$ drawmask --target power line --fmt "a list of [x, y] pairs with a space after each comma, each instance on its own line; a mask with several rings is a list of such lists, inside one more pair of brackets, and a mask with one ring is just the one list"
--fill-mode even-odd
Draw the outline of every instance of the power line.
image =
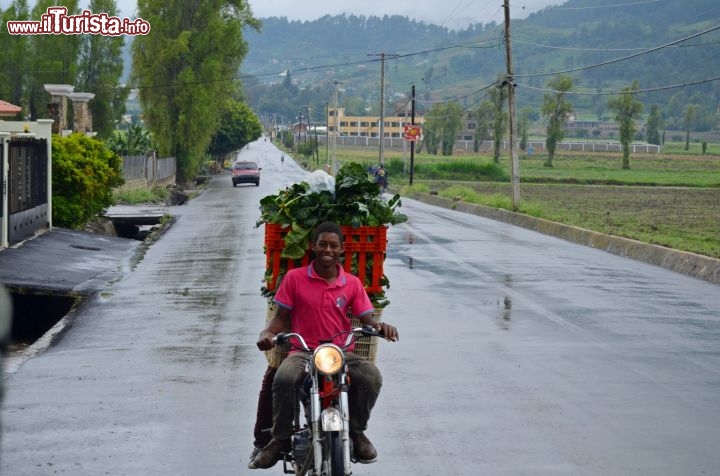
[[460, 0], [456, 5], [446, 16], [444, 20], [439, 23], [443, 24], [447, 24], [447, 21], [454, 16], [457, 11], [465, 9], [470, 4], [474, 2], [474, 0]]
[[[404, 58], [421, 55], [454, 49], [464, 48], [485, 49], [496, 48], [501, 43], [491, 43], [485, 46], [474, 46], [474, 44], [479, 42], [466, 42], [464, 43], [456, 44], [452, 45], [403, 54], [393, 54], [386, 57], [387, 60]], [[336, 65], [330, 65], [322, 66], [322, 68], [328, 68], [340, 66], [345, 66], [376, 62], [382, 61], [382, 59], [375, 59], [371, 60], [359, 61]], [[301, 68], [293, 71], [296, 72], [300, 71], [301, 72], [311, 68]], [[490, 40], [484, 40], [482, 41], [488, 43]]]
[[562, 46], [548, 45], [531, 42], [527, 42], [520, 40], [516, 39], [512, 42], [516, 44], [518, 43], [524, 45], [533, 46], [539, 48], [549, 49], [556, 50], [579, 51], [593, 51], [591, 52], [599, 51], [603, 52], [618, 51], [644, 51], [648, 48], [643, 47], [627, 48], [590, 48], [576, 47]]
[[[654, 52], [664, 48], [672, 47], [686, 41], [720, 29], [720, 24], [713, 27], [686, 37], [649, 49], [644, 49], [637, 53], [595, 64], [562, 71], [528, 74], [515, 74], [515, 78], [527, 78], [548, 76], [581, 71], [597, 67], [608, 65]], [[274, 77], [282, 72], [273, 72], [261, 74], [241, 73], [227, 78], [212, 80], [201, 80], [178, 82], [170, 84], [144, 85], [131, 86], [134, 89], [146, 89], [180, 87], [185, 85], [206, 84], [220, 82], [226, 82], [250, 78]], [[490, 44], [486, 46], [474, 45], [478, 42], [465, 42], [448, 46], [389, 56], [386, 60], [403, 58], [460, 48], [494, 48], [499, 44]], [[378, 62], [381, 59], [364, 59], [366, 60], [314, 66], [292, 70], [295, 74], [312, 71], [316, 71], [341, 67]], [[468, 94], [449, 99], [432, 101], [428, 100], [416, 100], [417, 102], [425, 104], [446, 103], [461, 100], [476, 95], [497, 84], [497, 81], [490, 84]], [[717, 77], [708, 79], [646, 90], [641, 92], [659, 91], [665, 89], [672, 89], [715, 81]], [[529, 89], [544, 92], [553, 92], [550, 90], [526, 86], [521, 86]], [[591, 95], [596, 94], [605, 95], [620, 94], [616, 92], [604, 93], [578, 93], [577, 94]], [[710, 44], [705, 43], [694, 45], [680, 45], [681, 47], [690, 46], [704, 46]]]
[[[489, 93], [486, 92], [486, 93], [472, 103], [466, 106], [461, 108], [461, 111], [470, 111], [472, 110], [474, 106], [478, 105], [478, 104], [489, 96]], [[441, 119], [445, 118], [450, 117], [450, 115], [438, 116], [431, 116], [423, 115], [424, 119]]]
[[517, 86], [526, 89], [547, 93], [562, 93], [567, 95], [590, 96], [598, 96], [617, 95], [627, 93], [631, 93], [636, 94], [662, 91], [712, 82], [720, 80], [720, 76], [673, 85], [642, 89], [607, 92], [591, 92], [569, 91], [561, 91], [518, 84]]
[[[398, 59], [444, 51], [452, 49], [459, 49], [463, 48], [472, 49], [489, 49], [498, 47], [501, 42], [493, 40], [480, 40], [482, 41], [465, 42], [441, 47], [426, 49], [414, 52], [393, 54], [391, 58], [389, 55], [386, 59]], [[348, 66], [355, 66], [361, 64], [372, 63], [382, 61], [379, 59], [363, 60], [353, 61], [300, 68], [290, 70], [294, 73], [299, 73], [321, 69], [329, 69]], [[255, 78], [280, 74], [280, 72], [275, 72], [271, 73], [254, 74]], [[480, 43], [487, 43], [485, 46]], [[280, 60], [283, 61], [291, 61], [289, 60]]]
[[640, 1], [636, 1], [616, 4], [608, 5], [598, 5], [582, 7], [563, 7], [565, 6], [554, 7], [558, 10], [588, 10], [592, 9], [615, 8], [647, 4], [656, 3], [660, 2], [660, 0], [642, 0]]
[[480, 89], [468, 94], [461, 96], [453, 98], [442, 100], [420, 100], [416, 99], [416, 103], [429, 104], [438, 104], [445, 103], [456, 102], [469, 97], [473, 96], [482, 92], [492, 87], [497, 86], [498, 81], [497, 81], [485, 86]]
[[[238, 79], [251, 78], [275, 77], [286, 71], [290, 71], [294, 74], [332, 69], [349, 66], [374, 63], [381, 61], [381, 59], [366, 59], [364, 60], [352, 61], [348, 62], [305, 67], [296, 69], [254, 74], [252, 73], [240, 73], [228, 78], [213, 80], [201, 80], [181, 82], [177, 82], [170, 85], [165, 84], [159, 85], [140, 85], [132, 86], [133, 89], [149, 89], [167, 87], [174, 87], [186, 85], [233, 81]], [[385, 59], [392, 60], [454, 49], [463, 48], [481, 48], [486, 49], [498, 47], [498, 44], [490, 44], [486, 46], [479, 45], [475, 46], [475, 42], [465, 42], [452, 45], [403, 54], [398, 54], [388, 55]]]
[[[559, 50], [576, 51], [603, 52], [628, 51], [643, 51], [647, 50], [647, 47], [624, 48], [595, 48], [579, 47], [561, 46], [541, 44], [532, 42], [527, 42], [520, 40], [514, 40], [513, 43], [518, 43], [535, 47], [540, 48]], [[715, 46], [720, 44], [720, 41], [713, 41], [715, 42], [701, 43], [697, 43], [685, 45], [677, 45], [667, 46], [670, 48], [685, 48], [694, 47]]]
[[566, 70], [546, 73], [522, 74], [516, 74], [515, 77], [520, 77], [525, 78], [546, 76], [562, 74], [574, 72], [583, 71], [594, 68], [608, 65], [623, 61], [654, 52], [703, 35], [720, 29], [720, 25], [716, 25], [716, 26], [688, 36], [675, 41], [652, 48], [637, 53], [603, 62], [585, 66]]
[[[447, 24], [451, 18], [460, 18], [460, 12], [467, 12], [472, 9], [475, 14], [465, 14], [465, 18], [469, 19], [472, 18], [480, 18], [484, 16], [480, 13], [496, 3], [494, 0], [487, 0], [483, 3], [480, 3], [476, 0], [460, 0], [456, 5], [445, 17], [441, 24]], [[490, 15], [489, 20], [484, 23], [488, 24], [493, 21], [495, 17], [502, 8], [502, 6], [498, 6], [495, 11], [495, 12]], [[474, 22], [468, 21], [471, 25]]]

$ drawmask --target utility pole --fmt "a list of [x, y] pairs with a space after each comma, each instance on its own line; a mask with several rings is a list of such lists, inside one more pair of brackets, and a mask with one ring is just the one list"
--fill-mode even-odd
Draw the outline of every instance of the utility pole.
[[309, 130], [310, 125], [309, 106], [303, 106], [306, 112], [307, 123], [307, 127], [305, 129], [305, 139], [304, 143], [307, 144], [308, 128]]
[[379, 132], [380, 136], [379, 155], [379, 163], [384, 166], [384, 129], [385, 107], [385, 53], [381, 53], [381, 79], [380, 102], [380, 125]]
[[330, 139], [329, 114], [330, 106], [329, 102], [327, 103], [326, 104], [326, 142], [326, 164], [329, 163], [329, 159]]
[[379, 163], [384, 166], [384, 130], [385, 108], [385, 60], [386, 54], [383, 52], [379, 53], [368, 54], [371, 56], [380, 56], [381, 60], [381, 75], [380, 98], [380, 110], [379, 139], [380, 139], [379, 146]]
[[[410, 164], [409, 185], [413, 186], [414, 164], [415, 141], [410, 141]], [[415, 85], [413, 82], [411, 89], [411, 125], [415, 125]]]
[[334, 87], [333, 91], [333, 95], [335, 127], [334, 128], [332, 136], [328, 127], [328, 138], [332, 139], [331, 146], [331, 158], [333, 166], [333, 170], [337, 172], [336, 152], [336, 147], [337, 137], [340, 133], [339, 128], [339, 120], [338, 87], [341, 82], [335, 80], [333, 83]]
[[303, 115], [302, 110], [300, 110], [298, 116], [299, 123], [298, 125], [297, 146], [301, 145], [300, 144], [300, 140], [302, 136], [303, 122]]
[[316, 164], [319, 165], [319, 149], [318, 134], [317, 130], [318, 128], [317, 123], [314, 129], [314, 145], [316, 160]]
[[509, 0], [504, 0], [505, 18], [506, 64], [507, 62], [507, 77], [503, 82], [508, 88], [509, 118], [509, 131], [510, 141], [509, 145], [511, 152], [511, 175], [512, 205], [514, 211], [518, 210], [520, 202], [519, 169], [519, 164], [518, 147], [516, 134], [515, 85], [513, 74], [510, 31], [510, 9]]

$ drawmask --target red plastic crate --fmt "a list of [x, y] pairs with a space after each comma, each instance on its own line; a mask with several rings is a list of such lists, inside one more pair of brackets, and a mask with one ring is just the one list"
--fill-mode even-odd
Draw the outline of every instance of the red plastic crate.
[[[353, 228], [349, 226], [340, 226], [344, 236], [344, 267], [345, 271], [356, 275], [365, 285], [367, 293], [377, 293], [382, 291], [381, 280], [383, 276], [383, 266], [387, 245], [387, 226]], [[282, 258], [281, 253], [285, 246], [284, 237], [290, 227], [283, 229], [282, 225], [265, 223], [265, 241], [266, 269], [272, 269], [272, 277], [266, 284], [269, 290], [275, 290], [279, 276], [281, 264], [285, 261], [288, 270], [309, 264], [312, 252], [309, 248], [301, 260]], [[371, 275], [368, 276], [368, 259], [372, 259]], [[357, 259], [357, 271], [353, 273], [352, 262]]]

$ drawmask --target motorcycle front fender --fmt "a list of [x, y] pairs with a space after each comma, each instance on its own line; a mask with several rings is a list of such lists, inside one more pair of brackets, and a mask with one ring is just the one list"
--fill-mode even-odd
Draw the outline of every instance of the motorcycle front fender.
[[322, 427], [323, 431], [328, 432], [333, 431], [337, 432], [341, 432], [344, 428], [344, 424], [343, 417], [342, 413], [337, 408], [333, 407], [329, 407], [322, 411], [321, 417]]

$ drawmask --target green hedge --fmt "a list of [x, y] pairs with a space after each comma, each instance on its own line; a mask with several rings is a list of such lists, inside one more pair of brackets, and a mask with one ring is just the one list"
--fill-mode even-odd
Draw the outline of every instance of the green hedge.
[[82, 134], [72, 134], [65, 137], [54, 135], [52, 141], [53, 226], [78, 229], [114, 203], [112, 189], [123, 184], [122, 159], [108, 148], [100, 141]]

